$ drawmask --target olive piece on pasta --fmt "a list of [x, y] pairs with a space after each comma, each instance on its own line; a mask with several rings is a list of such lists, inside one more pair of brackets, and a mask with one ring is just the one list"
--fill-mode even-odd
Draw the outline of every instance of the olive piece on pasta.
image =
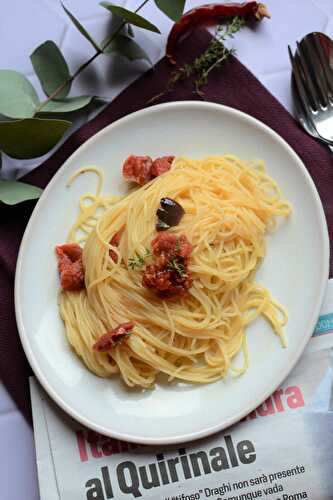
[[160, 207], [157, 211], [158, 220], [155, 228], [159, 231], [169, 229], [170, 227], [178, 225], [185, 212], [180, 204], [174, 200], [170, 198], [165, 197], [160, 200], [161, 209]]
[[159, 231], [163, 231], [168, 230], [171, 226], [160, 220], [158, 220], [156, 224], [156, 230]]

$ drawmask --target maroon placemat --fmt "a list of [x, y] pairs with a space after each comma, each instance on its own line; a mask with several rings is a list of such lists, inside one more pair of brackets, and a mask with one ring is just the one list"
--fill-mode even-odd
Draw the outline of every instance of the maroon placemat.
[[[292, 117], [285, 109], [237, 59], [232, 58], [224, 64], [223, 69], [212, 71], [203, 99], [193, 93], [193, 86], [188, 82], [182, 83], [170, 93], [160, 98], [158, 102], [201, 99], [231, 106], [247, 113], [264, 122], [282, 136], [301, 157], [309, 171], [317, 187], [323, 203], [329, 227], [331, 239], [333, 232], [333, 163], [329, 152], [326, 147], [304, 133]], [[0, 206], [0, 378], [27, 419], [31, 422], [30, 402], [28, 386], [28, 377], [31, 371], [21, 346], [16, 326], [13, 295], [15, 266], [21, 238], [34, 206], [34, 202], [26, 202], [14, 207]], [[85, 141], [104, 127], [125, 115], [147, 106], [148, 100], [163, 90], [173, 68], [163, 58], [154, 69], [150, 70], [119, 95], [101, 114], [78, 130], [47, 160], [39, 167], [24, 178], [25, 181], [44, 188], [66, 159]], [[198, 30], [185, 40], [179, 50], [179, 61], [188, 62], [205, 49], [211, 37], [206, 31]], [[330, 264], [330, 276], [333, 270], [331, 257]], [[34, 270], [31, 270], [32, 286]]]

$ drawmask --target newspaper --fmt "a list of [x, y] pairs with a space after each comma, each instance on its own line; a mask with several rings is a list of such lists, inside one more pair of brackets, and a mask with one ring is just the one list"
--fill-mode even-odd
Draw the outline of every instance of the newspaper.
[[301, 359], [288, 378], [266, 401], [238, 424], [206, 439], [176, 446], [151, 447], [122, 442], [103, 436], [85, 428], [59, 409], [49, 398], [34, 379], [30, 379], [38, 473], [41, 500], [97, 500], [116, 499], [193, 500], [198, 499], [225, 500], [269, 499], [280, 500], [293, 500], [307, 498], [315, 500], [328, 500], [333, 498], [333, 448], [331, 444], [333, 431], [333, 280], [330, 280], [319, 320], [314, 333]]

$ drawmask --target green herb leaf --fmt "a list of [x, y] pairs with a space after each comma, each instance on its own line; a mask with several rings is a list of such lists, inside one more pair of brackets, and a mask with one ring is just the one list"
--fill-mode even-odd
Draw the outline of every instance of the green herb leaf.
[[135, 60], [142, 59], [147, 60], [150, 64], [151, 61], [148, 55], [133, 39], [128, 36], [122, 34], [116, 35], [116, 38], [104, 49], [104, 53], [107, 54], [117, 53], [123, 56], [132, 61]]
[[8, 121], [0, 121], [0, 149], [5, 153], [15, 158], [22, 159], [34, 158], [42, 155], [46, 153], [57, 144], [72, 123], [70, 121], [54, 119], [46, 119], [33, 118], [29, 119]]
[[180, 278], [186, 278], [187, 276], [184, 265], [181, 263], [179, 261], [177, 257], [173, 257], [169, 262], [167, 266], [167, 270], [172, 272], [172, 271], [177, 273]]
[[75, 17], [65, 6], [62, 2], [62, 6], [64, 10], [68, 16], [75, 26], [79, 31], [92, 45], [96, 50], [96, 51], [100, 51], [100, 47], [99, 46], [91, 36], [80, 22]]
[[155, 0], [155, 2], [156, 6], [172, 20], [176, 22], [180, 19], [183, 13], [185, 5], [186, 0]]
[[145, 253], [143, 256], [139, 255], [128, 259], [128, 267], [132, 269], [132, 270], [136, 268], [137, 267], [142, 267], [145, 263], [145, 259], [151, 257], [152, 255], [149, 249], [147, 249], [146, 248]]
[[22, 74], [18, 72], [10, 70], [0, 70], [0, 113], [10, 118], [29, 118], [34, 116], [37, 107], [39, 103], [39, 100], [36, 92], [34, 88], [27, 78]]
[[[37, 47], [30, 57], [34, 69], [40, 81], [42, 87], [46, 95], [49, 96], [68, 79], [70, 78], [70, 74], [68, 66], [60, 50], [54, 42], [49, 40]], [[71, 83], [68, 83], [64, 89], [56, 96], [60, 99], [65, 98], [68, 94], [71, 87]]]
[[126, 21], [132, 24], [142, 28], [153, 32], [160, 33], [159, 29], [149, 21], [134, 12], [128, 10], [122, 7], [118, 6], [106, 1], [103, 1], [99, 4], [114, 14], [121, 17]]
[[64, 113], [76, 111], [85, 107], [92, 101], [93, 97], [91, 96], [80, 96], [59, 100], [52, 100], [46, 103], [38, 114], [47, 113]]
[[193, 76], [195, 77], [194, 83], [196, 92], [200, 95], [203, 96], [202, 88], [208, 81], [209, 75], [211, 71], [222, 66], [225, 60], [235, 53], [233, 49], [228, 49], [224, 43], [242, 28], [245, 24], [245, 19], [235, 16], [225, 25], [219, 25], [216, 30], [215, 37], [213, 37], [205, 51], [204, 51], [189, 64], [184, 64], [171, 73], [171, 77], [167, 83], [164, 91], [151, 98], [148, 103], [154, 102], [166, 93], [171, 91], [178, 83], [187, 79]]
[[40, 188], [21, 182], [15, 181], [8, 181], [0, 180], [0, 201], [9, 205], [13, 205], [25, 201], [39, 198], [42, 192]]

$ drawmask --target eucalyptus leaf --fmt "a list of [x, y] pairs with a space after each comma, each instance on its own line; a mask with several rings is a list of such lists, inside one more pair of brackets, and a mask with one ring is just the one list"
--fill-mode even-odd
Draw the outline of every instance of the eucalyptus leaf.
[[121, 17], [127, 22], [131, 24], [145, 29], [153, 32], [160, 33], [159, 29], [149, 21], [134, 12], [131, 11], [117, 5], [115, 5], [107, 1], [103, 1], [99, 3], [102, 6], [111, 12], [111, 13]]
[[106, 48], [104, 51], [105, 54], [117, 53], [123, 56], [132, 61], [135, 60], [143, 59], [147, 61], [151, 64], [151, 61], [147, 53], [131, 38], [125, 35], [119, 34]]
[[130, 37], [134, 38], [135, 36], [135, 34], [131, 25], [132, 24], [127, 24], [127, 32]]
[[62, 6], [64, 10], [68, 16], [75, 26], [79, 31], [92, 45], [99, 53], [100, 49], [100, 48], [96, 41], [95, 41], [80, 22], [75, 17], [65, 6], [62, 2]]
[[0, 180], [0, 201], [6, 204], [10, 205], [14, 205], [24, 201], [29, 200], [38, 199], [42, 193], [42, 189], [22, 182], [16, 181], [10, 181]]
[[0, 70], [0, 113], [10, 118], [29, 118], [34, 116], [37, 106], [38, 108], [39, 100], [37, 94], [34, 88], [27, 78], [22, 74], [18, 72], [10, 70]]
[[64, 113], [76, 111], [85, 107], [92, 101], [93, 97], [91, 96], [80, 96], [59, 100], [52, 100], [46, 103], [39, 112], [38, 114], [47, 113]]
[[[40, 81], [42, 87], [46, 95], [49, 96], [70, 78], [70, 74], [69, 69], [64, 57], [56, 44], [52, 41], [48, 40], [35, 49], [35, 51], [31, 54], [30, 58], [35, 71]], [[61, 99], [66, 97], [70, 91], [71, 85], [69, 82], [60, 93], [56, 96]]]
[[180, 19], [183, 13], [185, 5], [186, 0], [155, 0], [155, 2], [156, 6], [172, 20], [176, 22]]
[[64, 134], [72, 124], [70, 121], [54, 119], [49, 119], [31, 118], [29, 119], [10, 121], [4, 121], [0, 122], [0, 149], [5, 153], [12, 157], [20, 159], [25, 159], [37, 157], [46, 153], [57, 144]]

